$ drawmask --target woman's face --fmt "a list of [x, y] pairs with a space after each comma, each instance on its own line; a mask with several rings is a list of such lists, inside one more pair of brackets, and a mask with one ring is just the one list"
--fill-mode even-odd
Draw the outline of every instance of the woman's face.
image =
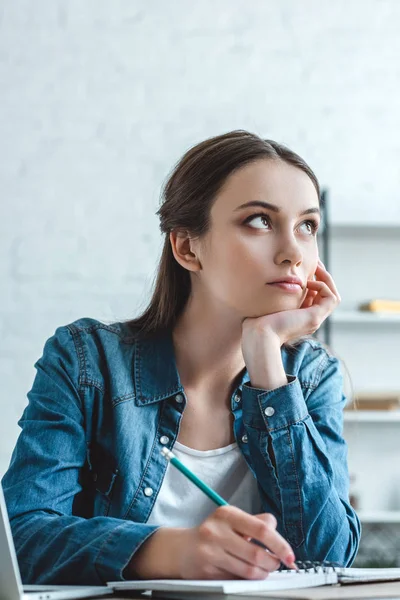
[[[280, 160], [266, 160], [256, 161], [238, 170], [228, 178], [213, 204], [210, 215], [210, 229], [198, 242], [198, 254], [201, 264], [200, 279], [214, 301], [227, 306], [242, 317], [254, 317], [300, 307], [307, 292], [304, 283], [314, 275], [318, 261], [316, 230], [320, 222], [319, 199], [311, 179], [303, 171]], [[302, 286], [290, 292], [271, 282], [288, 276], [295, 276], [301, 280]]]

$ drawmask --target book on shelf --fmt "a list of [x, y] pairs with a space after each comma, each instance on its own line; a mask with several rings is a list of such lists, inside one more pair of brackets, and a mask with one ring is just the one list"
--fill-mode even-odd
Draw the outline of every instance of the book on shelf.
[[346, 410], [400, 410], [400, 391], [395, 391], [391, 392], [385, 391], [380, 392], [376, 391], [374, 392], [356, 392], [354, 397], [348, 405], [346, 405]]
[[377, 312], [400, 313], [400, 300], [376, 299], [363, 303], [359, 305], [359, 310], [366, 312]]

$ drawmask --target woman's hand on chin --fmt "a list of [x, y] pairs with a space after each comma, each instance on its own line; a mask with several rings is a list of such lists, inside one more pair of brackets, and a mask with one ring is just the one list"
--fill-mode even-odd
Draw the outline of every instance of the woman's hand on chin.
[[280, 359], [280, 347], [284, 344], [310, 334], [314, 333], [339, 304], [341, 299], [332, 277], [320, 261], [315, 274], [316, 279], [307, 281], [307, 293], [300, 308], [278, 312], [259, 317], [243, 319], [242, 328], [242, 349], [244, 360], [254, 387], [265, 387], [267, 382], [276, 387], [283, 385], [286, 381]]
[[262, 336], [270, 336], [277, 339], [281, 345], [295, 339], [314, 333], [339, 304], [341, 300], [340, 296], [332, 277], [319, 260], [315, 275], [316, 279], [307, 281], [307, 293], [300, 308], [278, 312], [255, 318], [246, 318], [242, 325], [242, 343], [246, 344], [246, 338], [252, 338]]

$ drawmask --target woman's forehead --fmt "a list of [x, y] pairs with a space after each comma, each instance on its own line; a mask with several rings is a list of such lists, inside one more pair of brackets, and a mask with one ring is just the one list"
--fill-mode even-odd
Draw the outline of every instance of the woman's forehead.
[[227, 211], [234, 211], [243, 203], [257, 200], [271, 203], [279, 207], [283, 213], [297, 214], [302, 211], [310, 208], [319, 206], [319, 199], [313, 182], [307, 174], [299, 168], [289, 164], [282, 160], [265, 159], [256, 161], [242, 167], [230, 175], [217, 195], [211, 211], [213, 215], [226, 214]]

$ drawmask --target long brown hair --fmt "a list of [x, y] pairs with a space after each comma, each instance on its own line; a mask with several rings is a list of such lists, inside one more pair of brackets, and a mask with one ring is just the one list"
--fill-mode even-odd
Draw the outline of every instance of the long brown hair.
[[165, 238], [151, 299], [142, 315], [128, 322], [139, 334], [148, 335], [173, 327], [184, 308], [190, 295], [191, 287], [190, 273], [177, 262], [173, 255], [169, 238], [170, 231], [183, 230], [196, 237], [203, 235], [208, 231], [210, 220], [210, 212], [214, 199], [227, 179], [234, 171], [258, 159], [282, 160], [304, 171], [312, 181], [320, 199], [320, 187], [315, 174], [302, 158], [285, 146], [243, 130], [237, 130], [205, 140], [187, 151], [174, 168], [163, 189], [162, 202], [157, 214], [160, 218], [160, 227]]

